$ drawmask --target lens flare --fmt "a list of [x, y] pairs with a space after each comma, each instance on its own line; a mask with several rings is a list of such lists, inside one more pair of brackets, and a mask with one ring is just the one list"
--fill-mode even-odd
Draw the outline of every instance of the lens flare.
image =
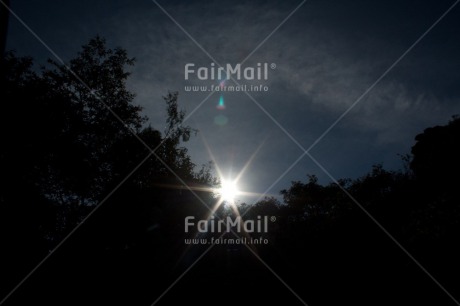
[[222, 94], [219, 99], [219, 102], [217, 106], [217, 109], [222, 110], [224, 110], [225, 109], [224, 98]]
[[214, 118], [214, 123], [219, 126], [223, 126], [227, 124], [229, 120], [228, 119], [226, 116], [222, 115], [219, 115]]

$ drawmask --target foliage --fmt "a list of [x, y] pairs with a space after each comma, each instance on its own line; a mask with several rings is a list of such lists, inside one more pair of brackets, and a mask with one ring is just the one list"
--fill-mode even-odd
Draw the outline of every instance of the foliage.
[[[0, 230], [2, 243], [7, 251], [1, 264], [11, 263], [3, 269], [6, 283], [1, 287], [7, 289], [39, 261], [92, 211], [98, 203], [104, 203], [81, 232], [85, 237], [85, 245], [92, 245], [98, 250], [110, 250], [115, 253], [127, 247], [136, 248], [141, 240], [156, 239], [158, 244], [167, 243], [169, 237], [183, 234], [179, 216], [195, 211], [199, 214], [207, 211], [201, 200], [208, 202], [212, 200], [209, 192], [190, 192], [183, 184], [191, 186], [213, 186], [216, 181], [208, 167], [197, 171], [183, 143], [189, 140], [195, 131], [183, 123], [186, 114], [178, 108], [178, 93], [169, 93], [164, 97], [168, 114], [166, 136], [149, 126], [140, 106], [134, 104], [134, 94], [127, 89], [128, 69], [134, 62], [122, 48], [109, 49], [102, 38], [96, 37], [83, 47], [76, 57], [65, 64], [50, 60], [48, 66], [36, 70], [32, 58], [18, 58], [11, 51], [6, 54], [4, 60], [5, 66], [2, 95], [3, 108], [1, 120], [2, 145], [1, 158]], [[104, 237], [102, 244], [95, 243]], [[74, 247], [80, 246], [76, 241]]]

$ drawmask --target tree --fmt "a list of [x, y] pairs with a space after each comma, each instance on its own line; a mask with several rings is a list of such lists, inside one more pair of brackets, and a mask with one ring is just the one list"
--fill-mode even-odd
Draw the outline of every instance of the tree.
[[[216, 183], [208, 168], [197, 172], [183, 143], [189, 140], [195, 130], [182, 124], [186, 114], [178, 107], [178, 93], [169, 93], [164, 97], [168, 113], [166, 136], [151, 127], [140, 106], [134, 104], [134, 95], [125, 85], [130, 73], [125, 69], [135, 63], [122, 48], [109, 49], [104, 38], [97, 37], [90, 40], [67, 65], [50, 60], [48, 66], [35, 70], [32, 58], [18, 58], [10, 51], [4, 57], [5, 77], [2, 81], [2, 102], [4, 109], [1, 116], [1, 133], [3, 144], [0, 159], [1, 166], [0, 221], [1, 240], [5, 250], [2, 254], [2, 291], [11, 288], [68, 233], [87, 216], [89, 212], [131, 173], [129, 178], [92, 217], [67, 245], [73, 250], [67, 258], [76, 258], [90, 253], [97, 257], [108, 252], [113, 256], [130, 248], [151, 248], [152, 239], [159, 245], [170, 246], [170, 238], [183, 236], [181, 217], [193, 211], [200, 215], [208, 211], [182, 183], [192, 186], [211, 186]], [[135, 173], [130, 172], [155, 149], [156, 156], [150, 156]], [[210, 193], [195, 191], [205, 201], [211, 201]], [[166, 251], [159, 257], [171, 261], [170, 253]]]
[[458, 157], [460, 156], [460, 118], [456, 115], [447, 125], [428, 128], [422, 133], [416, 136], [416, 142], [412, 149], [413, 158], [410, 164], [412, 170], [420, 183], [424, 184], [431, 189], [435, 188], [439, 191], [448, 189], [453, 190], [459, 185], [460, 180], [456, 174], [460, 172], [460, 161]]
[[414, 197], [419, 203], [418, 208], [414, 213], [414, 220], [411, 224], [411, 229], [414, 234], [414, 240], [421, 241], [439, 241], [459, 238], [455, 236], [460, 230], [458, 221], [460, 217], [460, 197], [458, 191], [460, 180], [457, 174], [460, 172], [460, 124], [459, 116], [453, 116], [452, 120], [445, 125], [427, 128], [415, 138], [416, 142], [412, 149], [412, 158], [410, 167], [414, 174], [415, 183], [418, 192]]

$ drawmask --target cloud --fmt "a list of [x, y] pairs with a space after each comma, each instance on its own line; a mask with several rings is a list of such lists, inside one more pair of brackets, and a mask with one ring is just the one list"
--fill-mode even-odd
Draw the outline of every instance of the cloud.
[[[269, 87], [269, 92], [250, 93], [298, 142], [307, 147], [377, 80], [381, 75], [419, 36], [442, 12], [422, 3], [417, 7], [417, 14], [408, 13], [409, 2], [398, 3], [340, 2], [318, 2], [308, 1], [257, 50], [245, 64], [251, 66], [264, 62], [276, 64], [276, 69], [269, 71], [269, 79], [263, 83]], [[332, 163], [337, 171], [352, 171], [345, 176], [361, 175], [357, 171], [376, 159], [387, 160], [396, 153], [405, 153], [413, 142], [413, 137], [426, 127], [445, 123], [454, 113], [460, 113], [458, 82], [460, 76], [456, 24], [451, 18], [441, 23], [362, 100], [315, 148], [314, 153]], [[72, 6], [79, 13], [72, 17], [59, 5], [38, 7], [39, 14], [24, 14], [33, 27], [53, 47], [58, 46], [57, 53], [75, 54], [76, 46], [97, 33], [107, 38], [109, 45], [126, 48], [129, 55], [138, 58], [129, 81], [130, 88], [137, 94], [136, 102], [142, 105], [153, 126], [162, 132], [166, 116], [165, 105], [161, 97], [171, 90], [180, 92], [179, 104], [189, 112], [203, 100], [207, 93], [184, 92], [184, 85], [204, 83], [198, 80], [184, 81], [184, 64], [191, 63], [209, 67], [211, 60], [191, 39], [152, 2], [133, 3], [119, 0], [109, 8], [104, 4], [94, 5], [90, 3]], [[250, 1], [224, 3], [220, 1], [200, 2], [160, 1], [165, 8], [189, 34], [221, 64], [235, 64], [247, 57], [283, 20], [294, 8], [297, 3]], [[254, 164], [251, 175], [260, 179], [253, 185], [260, 190], [265, 188], [297, 158], [300, 150], [244, 93], [225, 94], [227, 125], [218, 128], [214, 123], [219, 95], [215, 95], [194, 114], [190, 121], [202, 130], [216, 154], [225, 162], [232, 158], [235, 165], [242, 165], [265, 136], [269, 135], [260, 158]], [[193, 158], [199, 164], [210, 159], [199, 139], [188, 144]], [[291, 178], [302, 179], [312, 165], [306, 162], [296, 167], [281, 184], [288, 185]], [[27, 46], [31, 39], [13, 27], [19, 38], [20, 46]], [[42, 25], [44, 13], [62, 17], [51, 19], [55, 24]], [[373, 148], [374, 154], [361, 156], [366, 148]], [[347, 158], [332, 154], [346, 149]], [[18, 8], [21, 16], [28, 8]], [[37, 54], [44, 50], [33, 45]]]

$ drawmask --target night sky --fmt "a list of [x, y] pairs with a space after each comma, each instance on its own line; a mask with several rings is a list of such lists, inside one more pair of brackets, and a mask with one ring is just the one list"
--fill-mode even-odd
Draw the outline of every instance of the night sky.
[[[456, 6], [439, 20], [456, 1], [183, 1], [98, 1], [26, 1], [12, 0], [11, 9], [64, 61], [73, 58], [83, 44], [96, 35], [106, 38], [109, 47], [122, 46], [136, 61], [128, 87], [137, 95], [135, 102], [143, 107], [152, 127], [163, 132], [166, 118], [165, 104], [162, 98], [168, 91], [178, 91], [180, 107], [192, 114], [186, 123], [200, 131], [187, 145], [194, 162], [199, 166], [213, 159], [227, 178], [235, 177], [248, 162], [248, 168], [237, 185], [244, 191], [276, 195], [294, 180], [306, 181], [306, 174], [316, 174], [323, 184], [332, 181], [306, 154], [281, 179], [280, 177], [297, 159], [324, 133], [309, 153], [335, 178], [358, 177], [368, 172], [374, 163], [382, 163], [385, 168], [397, 170], [403, 166], [399, 154], [409, 154], [415, 136], [428, 127], [447, 123], [452, 115], [460, 113], [460, 6]], [[275, 69], [268, 68], [268, 80], [239, 80], [241, 84], [266, 86], [269, 91], [224, 93], [222, 97], [225, 109], [218, 109], [221, 93], [216, 92], [203, 102], [210, 92], [186, 92], [184, 86], [219, 84], [218, 80], [200, 80], [194, 75], [185, 81], [184, 68], [187, 63], [210, 68], [214, 58], [221, 65], [235, 65], [248, 58], [241, 67], [256, 67], [258, 63], [276, 64]], [[7, 48], [35, 58], [37, 65], [54, 56], [14, 16], [10, 16]], [[242, 201], [255, 201], [256, 197], [242, 197]], [[225, 85], [234, 85], [231, 79]], [[356, 102], [355, 106], [342, 116]], [[334, 127], [324, 134], [335, 123]]]

